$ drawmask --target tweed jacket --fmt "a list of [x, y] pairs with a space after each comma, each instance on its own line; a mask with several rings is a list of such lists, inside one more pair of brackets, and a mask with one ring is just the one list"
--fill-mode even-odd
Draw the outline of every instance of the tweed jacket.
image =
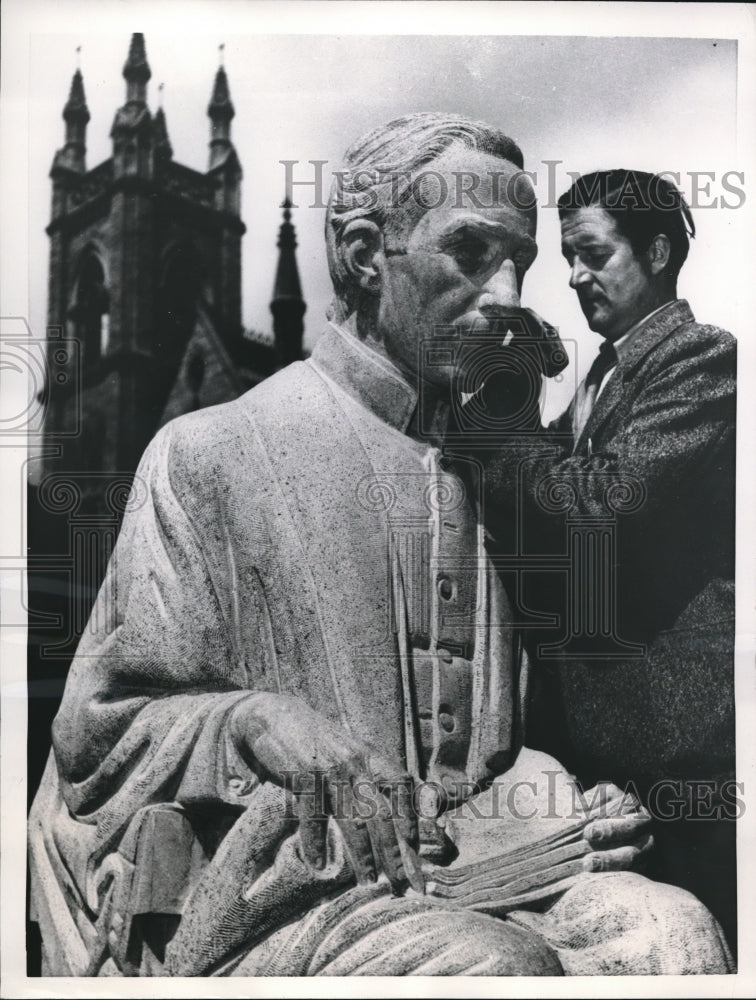
[[[572, 406], [542, 434], [502, 447], [488, 462], [486, 523], [496, 541], [492, 547], [504, 561], [516, 543], [536, 557], [538, 572], [521, 572], [516, 600], [542, 617], [530, 631], [530, 642], [539, 662], [539, 677], [555, 693], [567, 744], [548, 746], [587, 780], [634, 780], [646, 788], [659, 778], [722, 778], [733, 773], [734, 759], [733, 643], [734, 633], [734, 493], [736, 341], [727, 331], [697, 323], [686, 301], [676, 300], [657, 313], [637, 332], [604, 387], [577, 442], [572, 438]], [[579, 549], [591, 533], [605, 554]], [[575, 565], [578, 549], [584, 559], [595, 560], [589, 570]], [[551, 627], [543, 627], [544, 613], [552, 613]]]

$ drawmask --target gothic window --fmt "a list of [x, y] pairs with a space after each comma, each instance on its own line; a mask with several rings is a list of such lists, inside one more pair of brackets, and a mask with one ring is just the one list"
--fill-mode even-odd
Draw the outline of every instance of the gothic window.
[[81, 258], [74, 302], [70, 315], [74, 322], [75, 335], [79, 339], [84, 367], [91, 370], [98, 362], [107, 346], [109, 298], [105, 285], [105, 276], [103, 267], [97, 254], [87, 250]]

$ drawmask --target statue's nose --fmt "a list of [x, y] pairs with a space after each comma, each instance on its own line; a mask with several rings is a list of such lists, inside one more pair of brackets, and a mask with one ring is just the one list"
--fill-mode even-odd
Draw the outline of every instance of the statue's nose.
[[515, 265], [512, 260], [505, 260], [499, 269], [485, 284], [482, 288], [480, 297], [478, 301], [478, 310], [482, 313], [495, 313], [520, 306], [520, 296]]

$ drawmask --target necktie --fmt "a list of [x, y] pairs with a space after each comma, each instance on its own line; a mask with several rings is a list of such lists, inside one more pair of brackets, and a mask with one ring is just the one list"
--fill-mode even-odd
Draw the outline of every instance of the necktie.
[[577, 392], [573, 417], [573, 428], [574, 442], [577, 443], [587, 423], [596, 401], [599, 389], [606, 373], [617, 365], [617, 353], [612, 343], [608, 341], [604, 341], [597, 356], [592, 365], [585, 380], [579, 388]]

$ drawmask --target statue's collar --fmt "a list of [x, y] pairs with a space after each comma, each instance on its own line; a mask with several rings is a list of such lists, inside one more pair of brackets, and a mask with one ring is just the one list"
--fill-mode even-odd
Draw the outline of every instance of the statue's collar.
[[320, 369], [330, 378], [383, 421], [405, 434], [418, 403], [418, 392], [391, 362], [351, 334], [330, 322], [317, 342], [309, 361]]

